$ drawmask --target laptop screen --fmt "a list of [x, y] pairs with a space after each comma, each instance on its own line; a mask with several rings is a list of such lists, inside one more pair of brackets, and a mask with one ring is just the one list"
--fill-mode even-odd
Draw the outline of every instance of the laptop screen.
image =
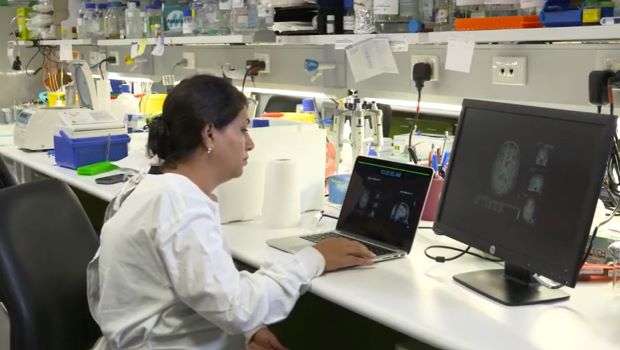
[[337, 224], [337, 230], [352, 233], [394, 246], [407, 252], [411, 249], [416, 229], [420, 219], [424, 203], [434, 172], [429, 168], [361, 156], [357, 158]]

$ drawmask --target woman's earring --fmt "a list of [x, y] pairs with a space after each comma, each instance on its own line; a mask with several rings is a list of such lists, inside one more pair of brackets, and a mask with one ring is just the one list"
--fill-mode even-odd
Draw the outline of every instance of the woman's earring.
[[208, 146], [207, 150], [207, 154], [211, 154], [213, 150], [213, 147], [212, 146]]

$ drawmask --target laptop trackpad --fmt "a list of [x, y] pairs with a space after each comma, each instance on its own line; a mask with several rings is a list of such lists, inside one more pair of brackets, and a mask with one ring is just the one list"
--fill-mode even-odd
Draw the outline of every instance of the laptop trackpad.
[[294, 253], [306, 247], [314, 244], [314, 243], [304, 239], [297, 237], [286, 237], [282, 238], [267, 240], [267, 244], [272, 247], [281, 250], [286, 251], [284, 252]]

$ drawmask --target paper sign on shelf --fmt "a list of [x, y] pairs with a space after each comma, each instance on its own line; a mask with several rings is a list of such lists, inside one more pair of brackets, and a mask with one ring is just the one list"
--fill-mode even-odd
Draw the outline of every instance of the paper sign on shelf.
[[164, 53], [165, 48], [164, 41], [164, 37], [162, 36], [158, 36], [156, 39], [156, 44], [151, 53], [154, 56], [162, 56]]
[[468, 73], [470, 72], [472, 60], [474, 52], [475, 42], [467, 40], [465, 36], [452, 34], [448, 41], [445, 68], [446, 70], [450, 70]]
[[361, 41], [350, 46], [345, 49], [346, 54], [349, 65], [353, 74], [353, 79], [357, 82], [385, 73], [389, 73], [398, 74], [398, 69], [396, 65], [388, 39], [374, 38]]
[[73, 56], [72, 52], [73, 52], [72, 48], [72, 44], [68, 42], [61, 42], [59, 48], [59, 57], [61, 61], [69, 61], [73, 60]]

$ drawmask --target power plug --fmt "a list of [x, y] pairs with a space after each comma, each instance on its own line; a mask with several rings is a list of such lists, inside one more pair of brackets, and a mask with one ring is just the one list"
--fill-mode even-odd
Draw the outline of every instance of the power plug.
[[421, 90], [424, 85], [424, 82], [431, 80], [432, 74], [432, 67], [429, 63], [423, 62], [418, 62], [413, 65], [412, 72], [412, 79], [415, 83], [416, 89]]
[[254, 59], [252, 60], [247, 60], [246, 63], [246, 69], [248, 72], [248, 76], [256, 76], [260, 73], [258, 72], [265, 70], [266, 66], [265, 62], [261, 60]]

